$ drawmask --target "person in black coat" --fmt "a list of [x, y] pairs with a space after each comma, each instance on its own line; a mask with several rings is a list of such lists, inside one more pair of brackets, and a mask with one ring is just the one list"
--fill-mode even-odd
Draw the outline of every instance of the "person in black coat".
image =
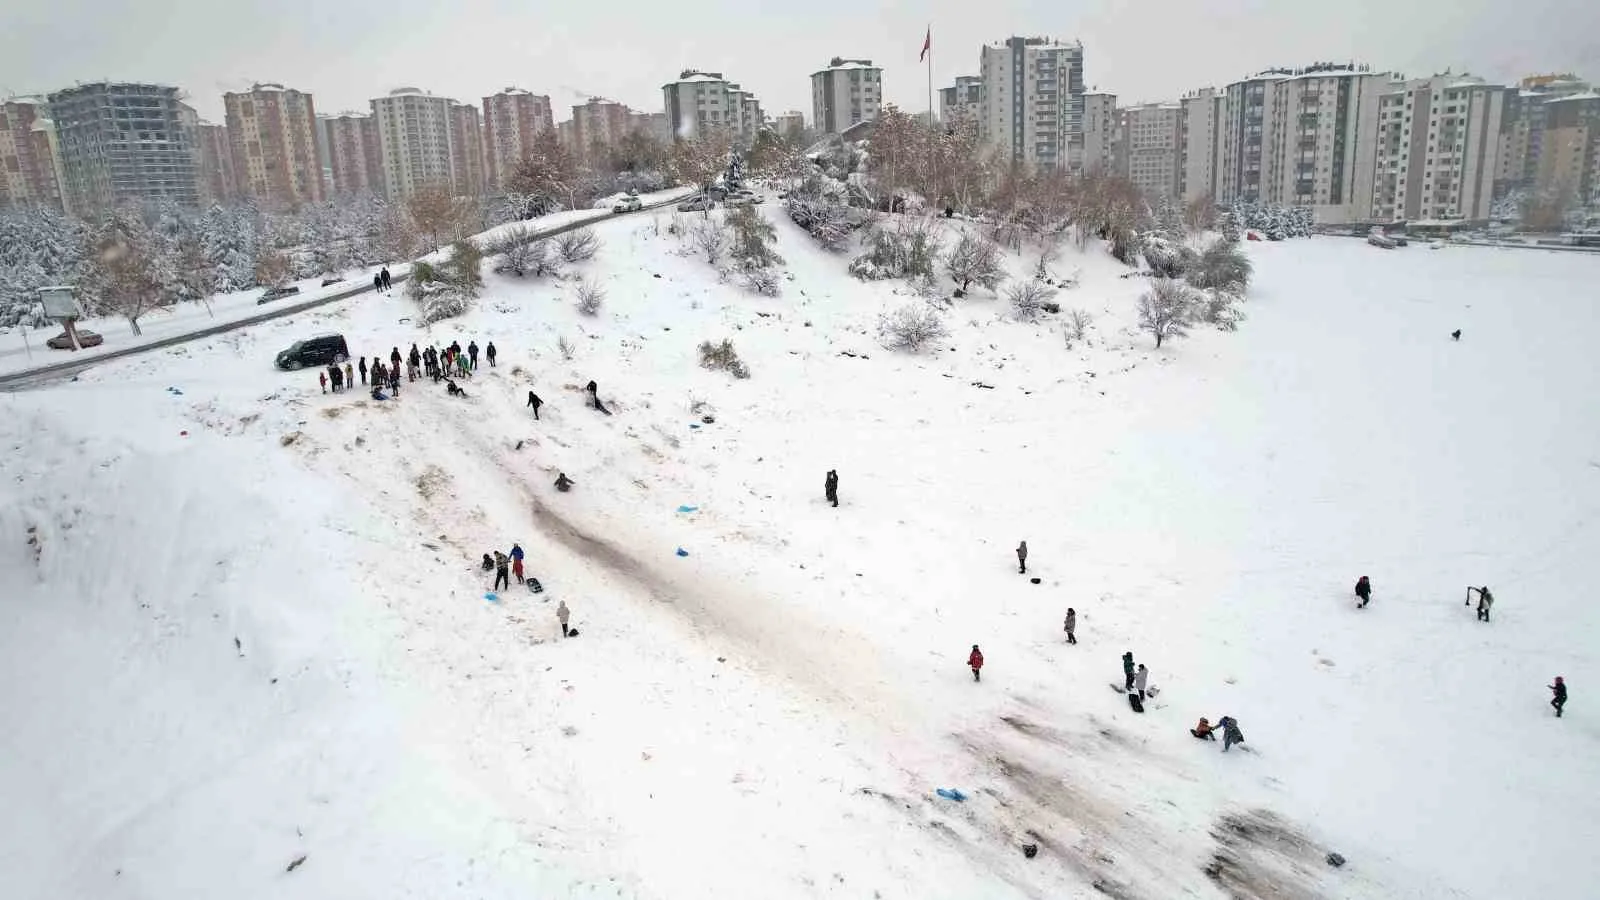
[[485, 349], [485, 354], [491, 368], [495, 367], [496, 363], [497, 351], [493, 342], [489, 341]]
[[1563, 677], [1556, 676], [1553, 684], [1549, 686], [1553, 694], [1550, 704], [1554, 709], [1557, 717], [1562, 716], [1564, 706], [1567, 701], [1568, 693]]
[[387, 290], [392, 287], [392, 281], [390, 273], [388, 269], [385, 267], [380, 270], [379, 277], [381, 280], [381, 285], [382, 289]]
[[1358, 608], [1364, 608], [1369, 603], [1371, 595], [1371, 586], [1368, 576], [1362, 575], [1356, 584], [1354, 591], [1359, 600]]
[[467, 349], [469, 360], [469, 367], [474, 370], [478, 367], [479, 346], [474, 341], [470, 341]]
[[375, 274], [373, 280], [374, 287], [375, 291], [382, 291], [384, 288], [381, 274]]
[[543, 401], [538, 397], [534, 391], [530, 390], [528, 396], [527, 406], [533, 409], [535, 419], [539, 420], [539, 408], [543, 405]]
[[1129, 651], [1123, 654], [1122, 661], [1125, 674], [1125, 690], [1132, 691], [1134, 686], [1135, 674], [1135, 667], [1133, 653]]
[[359, 359], [359, 365], [358, 369], [361, 382], [364, 386], [367, 382], [367, 375], [368, 369], [365, 355]]
[[830, 503], [836, 508], [838, 507], [838, 475], [836, 470], [830, 470], [826, 473], [825, 480], [825, 500]]

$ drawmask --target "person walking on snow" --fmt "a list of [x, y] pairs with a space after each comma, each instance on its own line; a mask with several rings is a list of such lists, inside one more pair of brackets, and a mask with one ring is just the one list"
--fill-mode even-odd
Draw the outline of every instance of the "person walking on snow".
[[1553, 694], [1550, 704], [1555, 710], [1556, 718], [1562, 716], [1564, 706], [1567, 701], [1568, 693], [1563, 677], [1556, 676], [1553, 684], [1549, 686]]
[[525, 554], [519, 544], [514, 543], [510, 553], [513, 574], [519, 584], [524, 583], [524, 575], [523, 562]]
[[1016, 554], [1019, 561], [1019, 574], [1026, 574], [1026, 561], [1028, 553], [1026, 542], [1025, 540], [1020, 542], [1016, 550]]
[[468, 354], [470, 362], [469, 366], [472, 370], [476, 370], [478, 366], [478, 362], [479, 348], [475, 341], [470, 341], [468, 347]]
[[563, 637], [570, 637], [570, 632], [569, 625], [570, 611], [563, 599], [559, 603], [556, 612], [561, 628]]
[[543, 402], [531, 389], [528, 393], [528, 399], [527, 406], [533, 409], [535, 419], [539, 420], [539, 409]]
[[969, 655], [968, 664], [973, 674], [975, 681], [981, 681], [981, 669], [985, 660], [978, 645], [974, 644]]
[[831, 503], [834, 508], [838, 508], [838, 475], [836, 470], [830, 470], [826, 473], [825, 480], [825, 501]]
[[397, 373], [400, 369], [402, 357], [397, 347], [393, 347], [389, 358], [391, 363], [391, 370]]
[[380, 292], [384, 289], [381, 274], [375, 274], [373, 278], [374, 290]]
[[496, 550], [494, 556], [496, 574], [493, 589], [498, 590], [509, 587], [509, 575], [508, 568], [510, 560], [503, 552]]
[[488, 362], [491, 368], [495, 367], [497, 352], [494, 343], [489, 341], [485, 349], [485, 354]]
[[382, 289], [389, 290], [392, 286], [392, 282], [391, 275], [387, 267], [381, 269], [380, 274]]
[[323, 394], [327, 394], [328, 378], [326, 371], [321, 371], [319, 374], [319, 381]]
[[1223, 731], [1223, 752], [1227, 752], [1232, 745], [1245, 743], [1237, 722], [1233, 717], [1224, 715], [1218, 722], [1216, 727]]
[[368, 368], [366, 358], [367, 357], [363, 356], [359, 359], [359, 373], [362, 386], [367, 384], [367, 380]]
[[388, 372], [389, 384], [392, 395], [397, 398], [400, 392], [400, 373], [398, 366]]
[[1076, 624], [1076, 614], [1074, 608], [1068, 608], [1064, 621], [1064, 630], [1066, 634], [1068, 644], [1076, 644], [1075, 632]]
[[1371, 586], [1368, 576], [1364, 575], [1359, 578], [1355, 586], [1354, 592], [1359, 599], [1358, 608], [1365, 608], [1369, 603], [1371, 596]]
[[1129, 651], [1123, 655], [1122, 660], [1125, 676], [1125, 690], [1133, 691], [1135, 675], [1135, 667], [1133, 653]]
[[344, 368], [344, 382], [347, 387], [354, 387], [355, 383], [355, 377], [352, 365], [346, 362]]
[[1149, 672], [1144, 664], [1139, 664], [1136, 671], [1134, 685], [1134, 689], [1137, 691], [1141, 701], [1146, 699]]
[[422, 363], [422, 356], [416, 344], [412, 343], [407, 359], [408, 363], [408, 380], [415, 381], [420, 372]]
[[[1477, 620], [1485, 622], [1490, 622], [1490, 611], [1494, 601], [1493, 597], [1486, 585], [1476, 589], [1479, 594], [1479, 600], [1476, 611], [1477, 615]], [[1468, 594], [1470, 594], [1474, 589], [1469, 588]]]

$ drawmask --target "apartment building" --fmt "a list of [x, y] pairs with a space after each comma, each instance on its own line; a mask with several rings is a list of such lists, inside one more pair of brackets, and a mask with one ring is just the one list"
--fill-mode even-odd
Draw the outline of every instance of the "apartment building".
[[1153, 204], [1162, 200], [1177, 201], [1181, 193], [1182, 165], [1182, 106], [1177, 103], [1148, 103], [1128, 107], [1120, 111], [1121, 143], [1126, 176], [1139, 188], [1146, 200]]
[[79, 215], [91, 215], [126, 201], [171, 200], [193, 208], [198, 202], [196, 150], [183, 123], [179, 90], [171, 86], [126, 82], [102, 82], [77, 86], [49, 94], [48, 103], [58, 138], [67, 206]]
[[798, 139], [805, 131], [805, 121], [803, 113], [799, 111], [788, 111], [775, 117], [772, 124], [774, 131], [781, 137]]
[[1600, 194], [1600, 174], [1597, 170], [1600, 154], [1600, 93], [1588, 91], [1555, 98], [1544, 104], [1540, 154], [1537, 160], [1534, 187], [1539, 192], [1575, 203], [1592, 203]]
[[64, 174], [61, 169], [58, 143], [53, 122], [48, 118], [45, 104], [38, 99], [22, 98], [0, 103], [0, 208], [8, 206], [44, 206], [64, 211], [67, 207], [63, 195]]
[[1271, 70], [1226, 86], [1216, 194], [1222, 203], [1234, 200], [1311, 207], [1319, 222], [1343, 222], [1367, 217], [1380, 98], [1394, 82], [1393, 75], [1373, 73], [1365, 67], [1323, 63], [1296, 70]]
[[1452, 219], [1487, 219], [1490, 214], [1507, 89], [1470, 76], [1448, 74], [1392, 84], [1380, 97], [1371, 216], [1380, 220]]
[[980, 103], [979, 128], [984, 139], [999, 150], [1003, 159], [1032, 168], [1081, 171], [1084, 157], [1084, 51], [1080, 42], [1065, 43], [1042, 37], [1014, 37], [981, 48], [980, 67], [983, 89]]
[[326, 151], [332, 194], [340, 196], [387, 195], [384, 177], [384, 165], [377, 121], [373, 115], [347, 111], [331, 116], [319, 116], [322, 144]]
[[197, 149], [197, 170], [199, 199], [203, 204], [224, 203], [232, 201], [240, 195], [235, 171], [232, 142], [226, 126], [198, 121], [194, 124], [194, 138]]
[[475, 197], [483, 196], [485, 192], [485, 156], [481, 120], [478, 107], [451, 101], [449, 106], [451, 184], [455, 193], [460, 196]]
[[1547, 103], [1569, 96], [1586, 93], [1592, 89], [1589, 83], [1569, 73], [1531, 76], [1523, 78], [1515, 91], [1508, 93], [1502, 122], [1497, 159], [1496, 192], [1502, 194], [1511, 190], [1535, 188], [1543, 150]]
[[827, 66], [811, 75], [813, 107], [813, 121], [820, 134], [837, 134], [858, 123], [875, 121], [882, 107], [882, 69], [873, 65], [871, 60], [834, 57]]
[[631, 132], [642, 132], [659, 141], [667, 142], [672, 140], [673, 130], [667, 114], [630, 111], [629, 116], [629, 128]]
[[1182, 144], [1180, 152], [1180, 199], [1186, 204], [1208, 197], [1215, 198], [1217, 194], [1220, 160], [1219, 140], [1226, 109], [1226, 96], [1211, 87], [1189, 93], [1180, 100], [1182, 129]]
[[386, 195], [393, 200], [403, 199], [426, 187], [435, 186], [454, 188], [455, 167], [452, 162], [452, 100], [427, 93], [413, 87], [403, 87], [370, 101], [373, 118], [376, 124]]
[[232, 149], [233, 167], [240, 193], [270, 207], [290, 209], [325, 199], [323, 172], [316, 137], [316, 118], [312, 95], [276, 84], [255, 84], [249, 92], [224, 93], [225, 122]]
[[632, 127], [631, 110], [624, 104], [592, 96], [585, 104], [572, 106], [573, 137], [575, 150], [580, 154], [587, 155], [593, 153], [596, 147], [616, 146]]
[[674, 137], [680, 139], [693, 138], [718, 130], [726, 131], [742, 144], [748, 145], [766, 122], [758, 98], [735, 83], [727, 80], [721, 73], [684, 70], [676, 81], [663, 85], [665, 115], [674, 130]]
[[977, 127], [979, 120], [983, 90], [983, 79], [979, 76], [957, 76], [952, 86], [941, 88], [939, 92], [939, 120], [948, 126], [965, 122]]
[[1087, 173], [1100, 172], [1120, 172], [1119, 151], [1123, 139], [1116, 95], [1095, 91], [1084, 93], [1084, 146], [1083, 171]]
[[531, 147], [537, 134], [556, 128], [550, 97], [508, 86], [497, 94], [483, 98], [483, 141], [486, 160], [486, 183], [493, 189], [501, 188]]

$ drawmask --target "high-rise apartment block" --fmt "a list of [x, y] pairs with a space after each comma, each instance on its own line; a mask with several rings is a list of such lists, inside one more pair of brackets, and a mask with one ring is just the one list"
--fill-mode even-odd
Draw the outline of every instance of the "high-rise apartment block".
[[[370, 101], [376, 126], [387, 195], [392, 199], [403, 199], [425, 188], [441, 187], [456, 193], [474, 193], [474, 184], [482, 184], [482, 140], [477, 125], [477, 109], [434, 95], [406, 86]], [[479, 155], [479, 162], [474, 166], [472, 154]]]
[[1543, 153], [1547, 103], [1566, 97], [1591, 92], [1591, 85], [1571, 73], [1530, 76], [1522, 79], [1516, 90], [1508, 92], [1502, 123], [1497, 163], [1496, 191], [1503, 194], [1515, 189], [1538, 190], [1538, 174]]
[[0, 206], [44, 206], [60, 210], [67, 209], [63, 194], [64, 175], [61, 168], [54, 123], [45, 115], [45, 105], [41, 100], [23, 98], [0, 103]]
[[728, 81], [721, 73], [684, 70], [676, 81], [663, 85], [664, 111], [677, 139], [695, 138], [718, 130], [727, 132], [740, 142], [748, 144], [765, 122], [755, 94], [744, 91], [738, 84]]
[[521, 160], [527, 155], [537, 134], [555, 129], [550, 97], [508, 86], [497, 94], [483, 98], [483, 141], [487, 164], [487, 183], [493, 189], [500, 189]]
[[1181, 196], [1183, 135], [1182, 107], [1176, 103], [1148, 103], [1121, 109], [1121, 158], [1125, 160], [1126, 176], [1138, 187], [1149, 202], [1175, 201]]
[[1450, 219], [1487, 219], [1490, 213], [1507, 89], [1470, 76], [1442, 75], [1431, 78], [1391, 83], [1380, 99], [1375, 162], [1376, 169], [1370, 203], [1370, 216], [1379, 220]]
[[939, 120], [947, 126], [951, 126], [961, 123], [968, 123], [976, 127], [979, 120], [984, 83], [981, 76], [957, 76], [952, 86], [941, 88], [939, 92]]
[[826, 67], [812, 74], [813, 121], [819, 133], [836, 134], [854, 125], [875, 120], [882, 107], [882, 70], [867, 59], [845, 59], [835, 56]]
[[585, 157], [594, 152], [596, 147], [616, 145], [632, 128], [631, 110], [624, 104], [592, 96], [585, 104], [572, 106], [573, 138], [575, 152]]
[[1115, 95], [1102, 92], [1086, 92], [1084, 96], [1084, 146], [1083, 171], [1087, 173], [1119, 171], [1120, 150], [1122, 138], [1119, 112]]
[[50, 94], [48, 100], [59, 141], [67, 204], [76, 214], [90, 215], [126, 201], [169, 200], [192, 207], [198, 204], [196, 151], [184, 122], [178, 88], [163, 85], [117, 82], [104, 82], [80, 85]]
[[1003, 159], [1035, 169], [1081, 171], [1084, 152], [1084, 51], [1081, 42], [1065, 43], [1042, 37], [1011, 37], [1001, 43], [986, 45], [980, 55], [983, 91], [980, 107], [980, 132], [986, 140], [1000, 150]]
[[799, 111], [788, 111], [775, 117], [773, 121], [773, 129], [781, 137], [793, 139], [798, 138], [805, 133], [805, 121], [803, 113]]
[[1206, 88], [1189, 94], [1180, 100], [1182, 128], [1181, 169], [1181, 198], [1184, 203], [1191, 203], [1209, 197], [1214, 199], [1216, 194], [1221, 156], [1219, 148], [1219, 139], [1226, 108], [1225, 104], [1226, 96], [1211, 88]]
[[452, 188], [458, 196], [476, 197], [484, 195], [485, 181], [484, 146], [480, 115], [476, 106], [450, 101], [449, 124], [451, 179]]
[[1535, 189], [1565, 205], [1585, 204], [1600, 205], [1600, 93], [1586, 91], [1562, 96], [1545, 103], [1542, 110], [1544, 119], [1541, 149], [1535, 174]]
[[226, 126], [202, 122], [197, 122], [194, 127], [197, 152], [198, 191], [201, 202], [207, 204], [228, 202], [238, 198], [239, 190], [235, 172], [232, 143]]
[[338, 196], [385, 195], [384, 166], [377, 122], [373, 115], [353, 112], [342, 112], [332, 116], [319, 116], [323, 146], [326, 151], [328, 167], [331, 173], [331, 191]]
[[234, 173], [242, 194], [272, 207], [297, 209], [302, 204], [319, 202], [325, 198], [324, 182], [316, 135], [316, 118], [312, 96], [277, 84], [255, 84], [249, 92], [223, 94], [227, 131], [232, 147]]

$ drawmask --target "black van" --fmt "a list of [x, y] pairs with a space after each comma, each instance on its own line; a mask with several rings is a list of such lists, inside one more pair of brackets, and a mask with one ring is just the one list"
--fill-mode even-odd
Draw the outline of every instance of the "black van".
[[345, 363], [350, 356], [345, 338], [338, 334], [329, 334], [298, 341], [278, 354], [276, 358], [276, 367], [285, 370], [296, 370], [309, 366], [322, 366], [332, 363]]

